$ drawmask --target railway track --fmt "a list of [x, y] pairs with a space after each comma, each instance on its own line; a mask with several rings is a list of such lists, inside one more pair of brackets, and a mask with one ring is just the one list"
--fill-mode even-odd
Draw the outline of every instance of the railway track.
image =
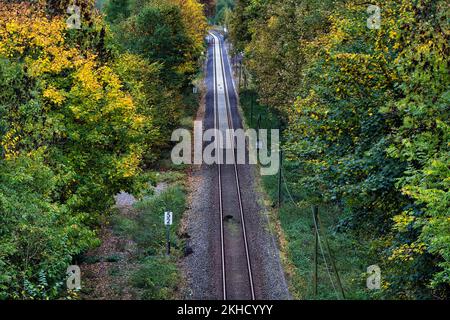
[[[248, 240], [245, 222], [245, 216], [242, 200], [238, 166], [236, 162], [234, 139], [230, 139], [231, 145], [229, 149], [218, 148], [218, 141], [216, 138], [217, 163], [219, 199], [220, 221], [221, 265], [222, 287], [222, 295], [224, 300], [250, 299], [255, 301], [255, 292]], [[234, 130], [233, 119], [230, 104], [230, 93], [227, 79], [221, 38], [214, 33], [210, 33], [213, 43], [214, 97], [214, 128], [220, 131], [224, 138], [228, 128]], [[223, 160], [227, 152], [231, 152], [233, 164], [227, 164]]]

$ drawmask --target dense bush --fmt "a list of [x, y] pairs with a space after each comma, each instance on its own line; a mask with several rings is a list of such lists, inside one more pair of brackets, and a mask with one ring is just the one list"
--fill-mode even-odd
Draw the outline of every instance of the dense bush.
[[65, 270], [72, 260], [72, 256], [95, 244], [95, 233], [82, 225], [82, 216], [73, 214], [67, 206], [59, 204], [52, 200], [52, 196], [58, 192], [57, 178], [50, 168], [44, 163], [41, 155], [35, 154], [31, 156], [20, 156], [7, 161], [0, 161], [0, 211], [1, 215], [0, 236], [1, 241], [0, 248], [0, 299], [11, 298], [51, 298], [57, 296], [64, 283], [62, 281]]
[[171, 263], [170, 258], [161, 256], [157, 257], [149, 257], [145, 260], [140, 268], [132, 275], [130, 283], [141, 291], [140, 298], [144, 300], [169, 300], [173, 295], [173, 291], [179, 284], [180, 278], [175, 264]]

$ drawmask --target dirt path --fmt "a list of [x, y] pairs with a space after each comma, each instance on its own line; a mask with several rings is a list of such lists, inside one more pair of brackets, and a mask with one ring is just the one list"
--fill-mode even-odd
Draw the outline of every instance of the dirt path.
[[[84, 262], [80, 264], [82, 276], [82, 299], [93, 300], [128, 300], [135, 299], [136, 295], [128, 284], [128, 275], [134, 271], [137, 266], [131, 262], [133, 257], [136, 252], [136, 246], [134, 242], [128, 239], [121, 238], [114, 234], [108, 225], [103, 225], [100, 231], [100, 237], [101, 245], [97, 248], [88, 252], [84, 258]], [[116, 208], [122, 216], [131, 216], [135, 214], [133, 207], [136, 200], [132, 195], [125, 193], [120, 193], [116, 198]]]

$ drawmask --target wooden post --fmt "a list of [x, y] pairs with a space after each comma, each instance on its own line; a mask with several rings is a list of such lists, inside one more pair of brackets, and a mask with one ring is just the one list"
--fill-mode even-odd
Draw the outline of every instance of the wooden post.
[[245, 68], [243, 71], [244, 83], [244, 87], [247, 91], [248, 83], [248, 79], [246, 71], [245, 73]]
[[315, 239], [314, 246], [314, 261], [313, 282], [313, 291], [314, 297], [317, 297], [318, 291], [318, 245], [319, 247], [318, 228], [317, 220], [318, 212], [318, 206], [313, 206], [312, 208], [314, 227], [314, 235]]
[[252, 128], [253, 124], [253, 115], [254, 99], [254, 93], [252, 90], [251, 95], [251, 121], [250, 125]]
[[345, 294], [340, 277], [335, 263], [334, 256], [333, 256], [326, 236], [323, 231], [322, 224], [321, 220], [319, 215], [317, 215], [317, 222], [320, 227], [321, 232], [325, 242], [330, 259], [333, 270], [336, 276], [337, 282], [341, 295], [342, 299], [345, 299]]
[[166, 253], [168, 257], [170, 254], [170, 248], [171, 250], [170, 241], [170, 225], [166, 225], [166, 240], [167, 242]]
[[239, 89], [241, 88], [241, 84], [242, 72], [242, 61], [240, 61], [239, 64]]
[[281, 208], [282, 196], [282, 173], [283, 155], [283, 151], [281, 150], [279, 151], [280, 161], [279, 173], [278, 186], [278, 210], [282, 209]]
[[259, 145], [259, 134], [260, 126], [261, 118], [261, 114], [259, 114], [257, 122], [257, 128], [256, 126], [257, 135], [257, 139]]

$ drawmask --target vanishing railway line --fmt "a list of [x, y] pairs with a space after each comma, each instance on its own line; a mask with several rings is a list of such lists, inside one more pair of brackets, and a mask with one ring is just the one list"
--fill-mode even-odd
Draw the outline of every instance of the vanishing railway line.
[[[239, 172], [235, 154], [234, 139], [230, 139], [232, 146], [228, 149], [219, 148], [216, 139], [217, 161], [219, 199], [220, 223], [221, 261], [222, 291], [223, 299], [255, 299], [255, 293], [249, 247], [239, 177]], [[222, 47], [222, 38], [210, 32], [213, 42], [214, 97], [214, 128], [220, 131], [224, 137], [227, 129], [234, 129], [233, 120], [230, 104], [230, 94], [226, 77], [226, 73]], [[227, 164], [223, 160], [227, 152], [231, 153], [234, 164]]]

